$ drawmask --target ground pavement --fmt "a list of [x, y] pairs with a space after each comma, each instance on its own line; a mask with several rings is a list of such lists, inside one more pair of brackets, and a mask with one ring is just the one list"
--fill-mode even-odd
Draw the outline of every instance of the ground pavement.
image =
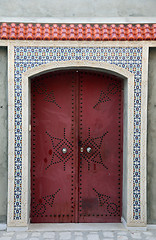
[[130, 231], [124, 230], [126, 231], [98, 231], [90, 232], [92, 231], [86, 232], [88, 231], [74, 231], [54, 232], [36, 231], [16, 232], [12, 232], [0, 231], [0, 240], [28, 240], [26, 239], [33, 240], [139, 240], [137, 239], [146, 240], [156, 240], [156, 230], [149, 230], [145, 232], [141, 231]]

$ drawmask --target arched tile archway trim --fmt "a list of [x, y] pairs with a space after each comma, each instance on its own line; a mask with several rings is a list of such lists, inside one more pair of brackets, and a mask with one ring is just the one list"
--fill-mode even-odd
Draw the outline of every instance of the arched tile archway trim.
[[[67, 68], [92, 68], [93, 70], [106, 71], [119, 75], [125, 79], [125, 102], [124, 106], [125, 110], [124, 129], [125, 148], [124, 153], [125, 168], [126, 190], [123, 197], [125, 206], [122, 207], [125, 209], [123, 216], [126, 220], [128, 226], [146, 226], [146, 133], [147, 129], [146, 125], [147, 117], [147, 65], [145, 59], [148, 55], [148, 49], [141, 47], [63, 47], [53, 47], [49, 46], [39, 47], [29, 45], [27, 46], [17, 46], [12, 45], [10, 48], [8, 92], [9, 90], [9, 172], [8, 211], [8, 226], [27, 226], [29, 219], [29, 154], [29, 80], [33, 76], [44, 72]], [[14, 70], [12, 68], [14, 63]]]

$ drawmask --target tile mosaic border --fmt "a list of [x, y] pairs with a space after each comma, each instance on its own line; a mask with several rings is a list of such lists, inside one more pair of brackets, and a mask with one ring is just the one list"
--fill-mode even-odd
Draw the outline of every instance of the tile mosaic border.
[[[14, 46], [15, 46], [15, 49], [19, 49], [18, 44], [9, 47], [9, 94], [10, 92], [9, 99], [10, 104], [9, 107], [10, 111], [9, 116], [9, 131], [10, 141], [14, 142], [13, 141], [15, 135], [13, 131], [14, 110], [17, 106], [17, 104], [14, 104], [14, 94], [17, 95], [17, 90], [18, 88], [20, 92], [27, 87], [21, 84], [22, 78], [22, 72], [26, 77], [26, 73], [32, 70], [27, 70], [30, 68], [34, 69], [34, 66], [42, 65], [42, 68], [46, 63], [46, 68], [48, 64], [51, 65], [50, 70], [52, 67], [52, 63], [59, 68], [63, 62], [69, 65], [67, 66], [72, 66], [72, 63], [80, 65], [96, 66], [98, 68], [103, 65], [103, 68], [110, 67], [105, 65], [111, 65], [114, 70], [118, 66], [122, 72], [125, 68], [129, 67], [129, 71], [125, 71], [130, 73], [129, 74], [133, 73], [135, 76], [135, 83], [140, 83], [142, 80], [142, 91], [144, 104], [141, 109], [140, 100], [136, 106], [140, 108], [135, 112], [135, 116], [138, 116], [139, 120], [139, 125], [142, 120], [141, 128], [139, 131], [138, 137], [140, 137], [140, 132], [142, 133], [141, 137], [142, 141], [141, 150], [141, 156], [140, 153], [140, 147], [132, 149], [135, 151], [137, 148], [137, 152], [134, 159], [136, 159], [139, 155], [141, 159], [142, 155], [143, 156], [141, 164], [142, 174], [139, 184], [134, 186], [137, 187], [137, 190], [133, 187], [133, 196], [128, 195], [129, 199], [129, 203], [133, 203], [131, 202], [135, 193], [135, 199], [137, 202], [129, 212], [127, 221], [129, 225], [138, 224], [145, 224], [146, 220], [146, 209], [145, 199], [146, 193], [145, 188], [146, 180], [145, 171], [146, 161], [145, 157], [146, 137], [146, 124], [147, 114], [146, 110], [147, 100], [147, 59], [145, 58], [145, 54], [147, 58], [148, 48], [136, 47], [100, 47], [97, 43], [90, 47], [83, 46], [82, 48], [82, 44], [77, 43], [77, 47], [73, 48], [77, 53], [70, 58], [72, 59], [68, 59], [69, 55], [68, 53], [64, 54], [67, 58], [64, 59], [57, 55], [57, 58], [55, 58], [44, 60], [43, 55], [39, 62], [36, 62], [36, 65], [30, 65], [33, 64], [33, 60], [29, 58], [31, 56], [28, 56], [24, 59], [22, 56], [17, 58], [17, 54], [15, 55], [15, 59], [13, 59], [14, 53]], [[14, 180], [14, 175], [12, 169], [15, 169], [16, 163], [14, 167], [12, 156], [13, 158], [15, 149], [11, 146], [8, 148], [11, 150], [9, 156], [9, 190], [8, 215], [8, 224], [13, 224], [14, 226], [20, 224], [20, 226], [28, 221], [28, 194], [26, 190], [27, 186], [28, 170], [27, 166], [27, 173], [22, 178], [23, 183], [22, 188], [17, 190], [22, 190], [21, 201], [18, 201], [16, 197], [14, 204], [13, 203], [13, 197], [18, 194], [14, 194], [15, 190], [13, 183], [13, 178], [16, 185], [17, 181]], [[72, 47], [66, 47], [61, 45], [67, 45], [61, 43], [60, 48], [48, 46], [48, 43], [43, 44], [42, 42], [43, 47], [32, 47], [32, 42], [27, 45], [20, 48], [21, 49], [25, 49], [25, 54], [27, 51], [31, 55], [32, 51], [28, 51], [36, 48], [36, 54], [40, 50], [50, 49], [54, 50], [52, 52], [57, 49], [62, 50], [62, 52], [72, 49]], [[22, 142], [26, 144], [25, 149], [27, 149], [28, 145], [28, 129], [23, 127], [28, 123], [24, 117], [23, 121], [21, 117], [21, 112], [22, 108], [20, 107], [18, 112], [16, 108], [16, 112], [15, 121], [18, 114], [21, 123], [23, 122], [22, 134], [25, 139], [22, 139]], [[15, 211], [13, 217], [13, 210], [21, 209], [21, 205], [19, 205], [19, 208], [15, 208], [15, 201], [23, 204], [27, 210], [22, 212], [22, 215], [18, 214], [20, 212]], [[141, 95], [141, 86], [135, 84], [135, 99], [140, 99]], [[133, 53], [133, 49], [137, 49], [141, 52], [135, 56], [126, 55], [125, 50]], [[85, 50], [87, 54], [87, 49], [92, 51], [92, 55], [86, 55], [86, 59], [84, 59], [84, 55], [78, 53], [78, 51]], [[120, 55], [119, 60], [114, 58], [115, 56], [115, 50], [119, 52], [124, 55], [124, 60]], [[132, 188], [132, 181], [134, 180], [134, 176], [128, 176], [129, 180], [132, 179], [129, 183], [128, 190]], [[13, 90], [14, 77], [13, 68], [13, 62], [15, 69], [15, 93]], [[104, 51], [106, 54], [107, 51], [111, 53], [113, 48], [113, 58], [110, 54], [104, 59]], [[131, 117], [133, 116], [132, 109], [129, 109], [128, 125]], [[20, 63], [21, 67], [23, 67], [22, 63], [26, 64], [24, 68], [18, 69], [17, 63]], [[133, 69], [136, 65], [138, 64], [139, 73], [136, 73], [137, 71]], [[24, 90], [22, 97], [28, 99], [28, 95], [25, 96], [25, 92]], [[141, 193], [139, 192], [138, 187], [141, 183]], [[142, 73], [144, 70], [145, 79], [142, 78]], [[17, 82], [19, 81], [22, 87], [18, 86], [17, 88]], [[24, 164], [28, 160], [24, 160], [19, 164]], [[22, 145], [18, 145], [20, 151]], [[95, 53], [100, 52], [95, 57]], [[136, 164], [140, 169], [140, 164]], [[99, 59], [99, 56], [103, 57], [102, 59]], [[25, 81], [26, 86], [28, 83], [26, 81]], [[76, 56], [77, 60], [73, 58]], [[133, 126], [136, 127], [137, 123]], [[127, 172], [131, 175], [131, 172]], [[140, 115], [141, 111], [143, 114]], [[140, 203], [141, 205], [141, 211], [140, 208]], [[66, 62], [70, 60], [70, 62]], [[137, 85], [138, 89], [136, 89]], [[16, 177], [16, 170], [15, 175]], [[138, 138], [137, 141], [138, 144]]]

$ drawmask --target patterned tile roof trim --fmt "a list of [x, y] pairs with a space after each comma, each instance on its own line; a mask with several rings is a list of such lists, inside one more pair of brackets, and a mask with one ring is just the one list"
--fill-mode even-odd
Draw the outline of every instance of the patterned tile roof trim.
[[54, 25], [44, 24], [45, 25], [37, 24], [36, 25], [30, 24], [26, 25], [22, 23], [18, 24], [13, 23], [9, 24], [3, 22], [0, 26], [0, 39], [11, 40], [69, 40], [76, 41], [74, 40], [85, 41], [92, 41], [90, 40], [97, 41], [143, 41], [156, 40], [156, 24], [149, 25], [147, 24], [142, 25], [138, 24], [134, 25], [130, 24], [126, 25], [121, 24], [119, 25], [111, 24], [113, 25], [97, 25], [99, 24], [92, 25], [88, 24], [84, 25], [80, 24], [76, 25], [72, 24], [68, 25], [62, 24], [63, 25], [52, 24]]

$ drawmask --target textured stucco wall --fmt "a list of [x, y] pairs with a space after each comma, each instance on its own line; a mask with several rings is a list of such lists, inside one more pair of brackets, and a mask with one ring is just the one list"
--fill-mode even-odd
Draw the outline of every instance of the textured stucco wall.
[[7, 115], [8, 117], [7, 108], [8, 108], [7, 103], [7, 49], [3, 47], [0, 47], [0, 222], [6, 222], [7, 200], [7, 152], [7, 121]]
[[148, 145], [147, 162], [148, 170], [147, 172], [148, 176], [148, 183], [147, 187], [148, 191], [148, 223], [155, 223], [156, 225], [156, 48], [152, 48], [150, 49], [149, 60], [149, 77], [148, 102]]
[[127, 1], [123, 0], [93, 0], [70, 0], [66, 1], [62, 0], [57, 1], [55, 0], [29, 0], [25, 1], [19, 0], [0, 0], [1, 5], [0, 10], [0, 16], [3, 17], [140, 17], [152, 17], [156, 16], [155, 12], [156, 6], [156, 0], [140, 0], [142, 1], [130, 0]]

